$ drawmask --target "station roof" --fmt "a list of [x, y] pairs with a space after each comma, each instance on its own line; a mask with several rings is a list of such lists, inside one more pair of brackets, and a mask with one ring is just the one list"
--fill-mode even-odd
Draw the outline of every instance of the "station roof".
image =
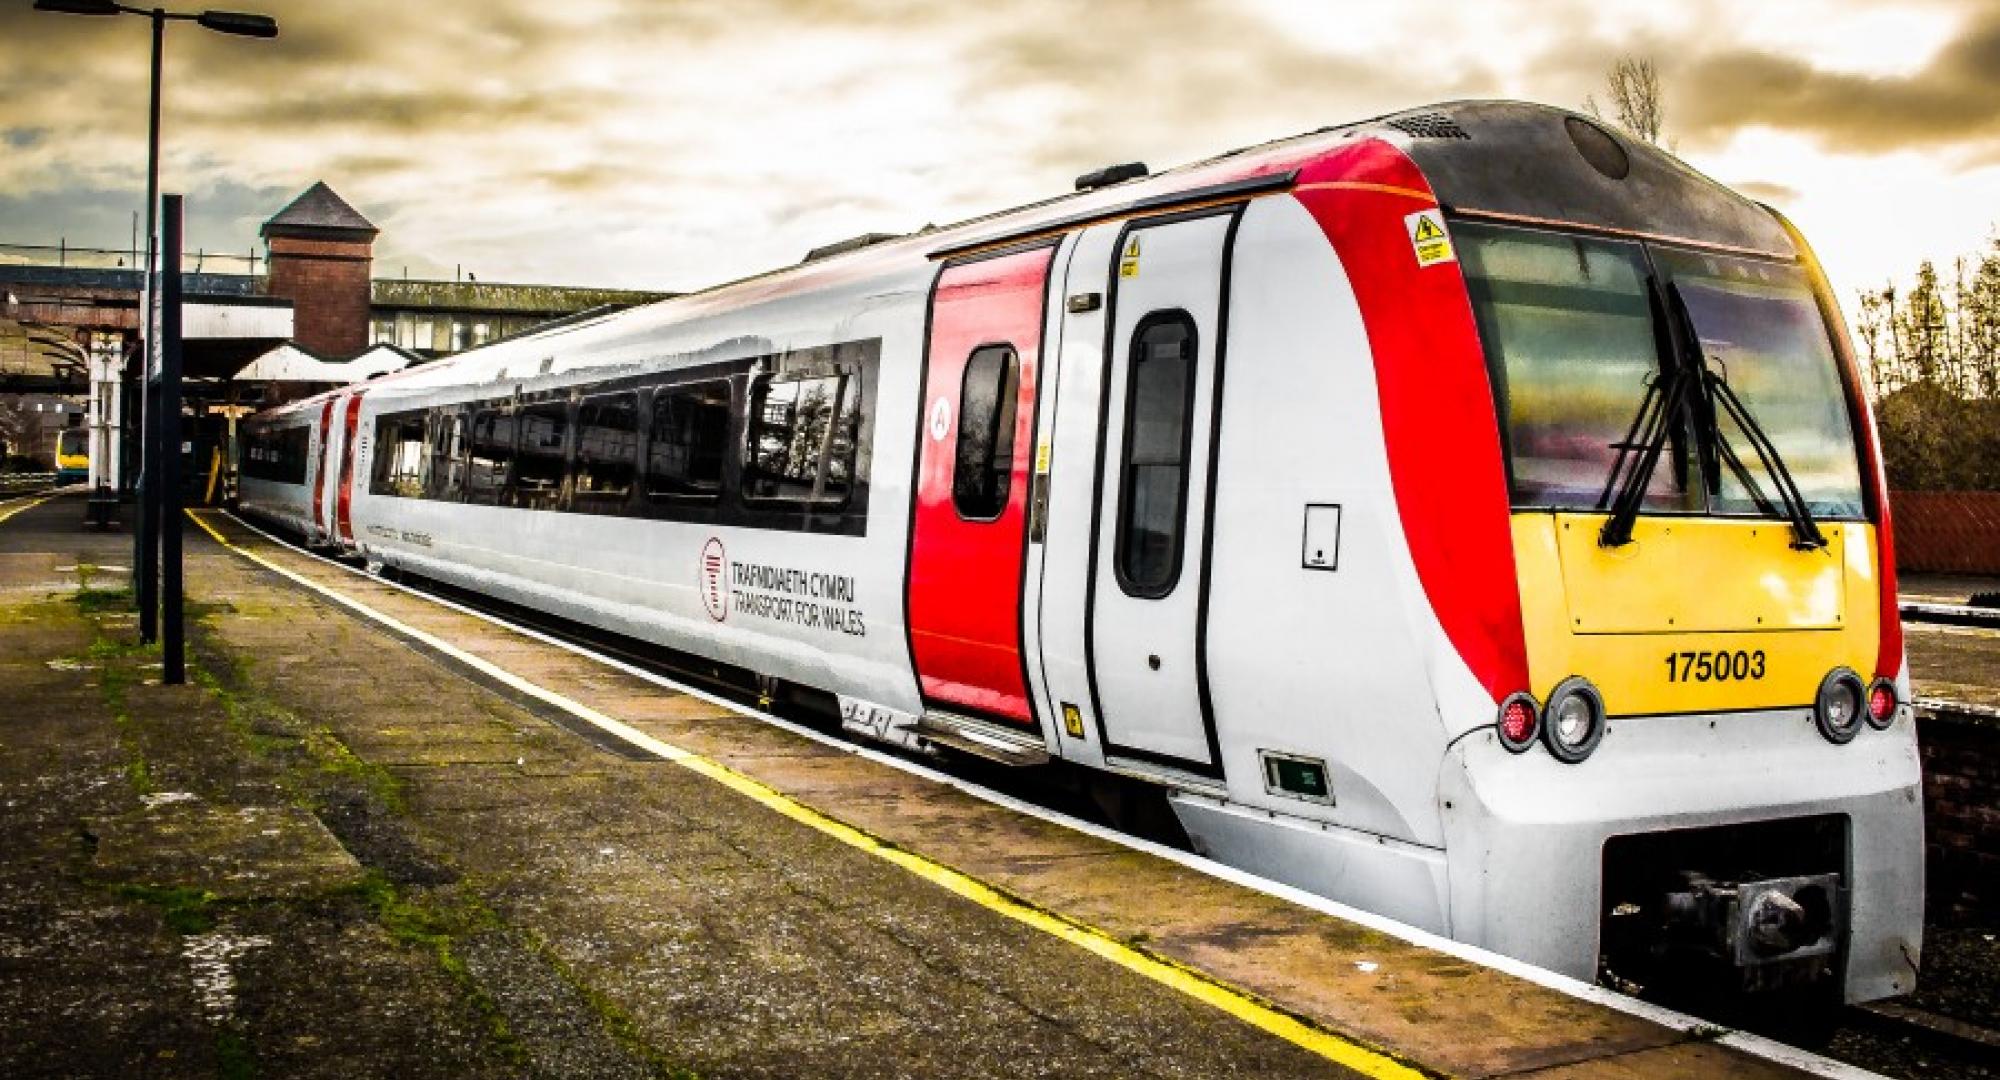
[[331, 230], [367, 233], [371, 236], [379, 232], [378, 228], [338, 195], [323, 181], [318, 181], [263, 224], [259, 234], [267, 236], [288, 230]]

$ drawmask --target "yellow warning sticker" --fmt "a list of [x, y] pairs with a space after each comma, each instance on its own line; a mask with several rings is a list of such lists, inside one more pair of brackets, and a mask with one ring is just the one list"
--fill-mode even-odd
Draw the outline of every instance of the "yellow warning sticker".
[[1129, 240], [1121, 256], [1119, 272], [1121, 278], [1132, 278], [1138, 276], [1139, 270], [1140, 248], [1140, 241], [1137, 235], [1133, 235]]
[[1416, 257], [1420, 267], [1427, 267], [1440, 263], [1455, 261], [1455, 253], [1440, 210], [1430, 209], [1407, 215], [1405, 222]]
[[1035, 471], [1039, 474], [1046, 474], [1050, 471], [1051, 445], [1045, 441], [1037, 446]]

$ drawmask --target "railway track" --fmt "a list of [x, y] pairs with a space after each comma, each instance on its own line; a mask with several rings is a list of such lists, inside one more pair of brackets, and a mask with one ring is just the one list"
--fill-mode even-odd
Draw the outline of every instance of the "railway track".
[[55, 488], [55, 473], [14, 473], [0, 475], [0, 503], [20, 498], [43, 494]]
[[1908, 622], [2000, 629], [2000, 608], [1969, 605], [1906, 601], [1899, 605], [1903, 619]]

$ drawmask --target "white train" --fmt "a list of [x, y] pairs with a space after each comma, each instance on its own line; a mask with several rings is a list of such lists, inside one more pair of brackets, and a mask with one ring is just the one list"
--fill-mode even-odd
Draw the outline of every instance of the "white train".
[[1911, 990], [1920, 951], [1923, 868], [1919, 783], [1882, 479], [1871, 419], [1832, 294], [1800, 235], [1777, 214], [1586, 118], [1534, 105], [1460, 102], [1325, 130], [1150, 176], [1130, 165], [1079, 178], [1077, 194], [916, 235], [864, 238], [769, 275], [610, 316], [574, 322], [265, 413], [246, 425], [241, 507], [367, 560], [626, 636], [837, 706], [845, 726], [874, 738], [1028, 764], [1061, 763], [1163, 794], [1195, 848], [1270, 877], [1563, 972], [1651, 990], [1692, 981], [1878, 998]]

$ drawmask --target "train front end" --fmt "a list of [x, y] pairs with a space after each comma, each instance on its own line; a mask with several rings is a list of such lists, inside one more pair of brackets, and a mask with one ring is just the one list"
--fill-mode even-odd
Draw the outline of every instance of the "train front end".
[[88, 432], [80, 428], [62, 430], [58, 436], [55, 459], [55, 483], [59, 485], [81, 484], [87, 481], [89, 475]]
[[1912, 990], [1919, 960], [1923, 880], [1921, 780], [1897, 610], [1886, 501], [1868, 408], [1833, 297], [1803, 239], [1782, 219], [1648, 147], [1634, 145], [1585, 119], [1527, 106], [1477, 105], [1453, 117], [1471, 137], [1450, 148], [1408, 144], [1444, 206], [1492, 391], [1507, 492], [1527, 676], [1479, 731], [1453, 742], [1440, 777], [1454, 936], [1617, 987], [1679, 999], [1718, 991], [1866, 1001]]

